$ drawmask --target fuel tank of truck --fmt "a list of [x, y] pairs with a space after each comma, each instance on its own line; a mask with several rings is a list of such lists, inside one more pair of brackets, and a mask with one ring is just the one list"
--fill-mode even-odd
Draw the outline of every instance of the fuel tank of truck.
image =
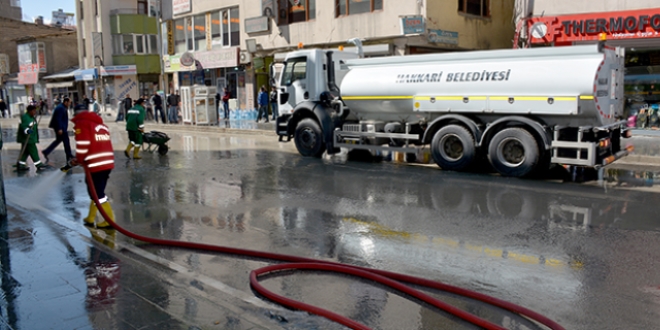
[[622, 116], [623, 106], [623, 50], [594, 45], [580, 46], [466, 52], [348, 60], [346, 64], [350, 70], [343, 79], [340, 86], [342, 98], [350, 110], [351, 115], [360, 120], [417, 122], [423, 118], [429, 120], [446, 113], [461, 113], [480, 116], [519, 115], [534, 115], [549, 124], [598, 126], [612, 123]]

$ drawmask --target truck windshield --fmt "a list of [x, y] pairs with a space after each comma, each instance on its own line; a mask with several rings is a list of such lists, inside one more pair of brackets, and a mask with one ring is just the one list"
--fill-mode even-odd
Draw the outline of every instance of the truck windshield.
[[306, 79], [306, 57], [300, 57], [298, 58], [294, 58], [287, 60], [284, 70], [282, 78], [282, 85], [289, 86], [296, 80], [302, 80]]

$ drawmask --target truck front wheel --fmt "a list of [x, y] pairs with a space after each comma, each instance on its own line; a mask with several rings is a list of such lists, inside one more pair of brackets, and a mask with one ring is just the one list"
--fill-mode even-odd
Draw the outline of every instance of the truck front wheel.
[[534, 137], [527, 131], [521, 128], [507, 128], [496, 134], [489, 143], [488, 152], [488, 157], [493, 167], [503, 176], [522, 177], [529, 175], [535, 168], [539, 161], [540, 156], [539, 147]]
[[431, 150], [432, 156], [437, 165], [446, 170], [452, 170], [457, 171], [464, 170], [472, 164], [476, 155], [476, 149], [474, 139], [469, 131], [463, 127], [458, 125], [449, 125], [440, 129], [434, 136], [431, 145]]
[[321, 157], [325, 149], [322, 132], [317, 122], [310, 118], [306, 118], [299, 122], [296, 128], [294, 139], [296, 147], [300, 154], [307, 157]]

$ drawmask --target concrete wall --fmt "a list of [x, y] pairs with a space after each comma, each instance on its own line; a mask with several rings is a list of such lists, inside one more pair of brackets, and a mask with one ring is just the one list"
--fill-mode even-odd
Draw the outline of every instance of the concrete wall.
[[11, 6], [12, 1], [10, 0], [0, 0], [0, 17], [8, 18], [18, 20], [22, 20], [22, 8], [20, 7], [15, 7]]
[[[36, 36], [71, 31], [52, 27], [3, 18], [0, 18], [0, 52], [8, 55], [10, 59], [10, 72], [15, 73], [19, 71], [18, 62], [17, 46], [16, 42], [11, 40], [26, 36]], [[73, 37], [75, 40], [75, 35]]]
[[49, 39], [38, 39], [37, 41], [43, 41], [46, 43], [47, 55], [47, 60], [48, 74], [56, 73], [64, 70], [70, 67], [78, 65], [77, 54], [78, 54], [77, 45], [77, 33], [65, 36], [48, 38]]
[[515, 26], [512, 19], [514, 11], [514, 0], [502, 0], [494, 1], [490, 0], [490, 16], [485, 18], [459, 13], [457, 1], [427, 1], [427, 15], [428, 19], [427, 28], [459, 32], [459, 43], [457, 47], [467, 49], [486, 49], [511, 48], [512, 44], [512, 40], [515, 32]]
[[569, 0], [528, 0], [533, 10], [533, 15], [536, 16], [542, 15], [547, 16], [553, 16], [571, 14], [618, 11], [660, 7], [660, 0]]

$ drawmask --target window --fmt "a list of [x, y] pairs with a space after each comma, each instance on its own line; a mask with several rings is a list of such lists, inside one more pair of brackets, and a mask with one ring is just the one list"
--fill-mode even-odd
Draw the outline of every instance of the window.
[[174, 21], [175, 28], [174, 35], [175, 53], [183, 53], [187, 50], [186, 46], [185, 23], [184, 19], [178, 19]]
[[383, 0], [336, 0], [336, 16], [341, 16], [372, 12], [378, 10], [383, 10]]
[[316, 12], [315, 0], [279, 0], [279, 5], [278, 24], [283, 25], [293, 23], [302, 22], [315, 19], [315, 10]]
[[237, 46], [240, 44], [240, 25], [239, 10], [237, 6], [236, 8], [227, 9], [212, 13], [211, 16], [211, 26], [212, 48], [216, 49], [224, 47]]
[[297, 80], [302, 80], [306, 79], [306, 57], [302, 57], [298, 58], [294, 58], [287, 61], [284, 68], [283, 73], [282, 81], [283, 85], [288, 86], [292, 85], [293, 82]]
[[113, 35], [113, 54], [116, 55], [145, 54], [158, 54], [158, 39], [157, 35], [130, 35]]
[[207, 49], [206, 42], [206, 23], [205, 14], [201, 14], [203, 15], [198, 15], [194, 17], [194, 33], [193, 31], [194, 38], [195, 50], [202, 51]]
[[133, 54], [135, 53], [133, 36], [131, 35], [122, 35], [122, 50], [123, 48], [122, 54]]
[[80, 20], [83, 20], [84, 18], [83, 1], [79, 1], [79, 14]]
[[147, 36], [149, 39], [149, 54], [159, 54], [158, 47], [158, 36], [156, 35], [149, 35]]
[[141, 15], [147, 15], [148, 13], [148, 4], [147, 0], [138, 0], [137, 3], [137, 13]]
[[21, 5], [21, 1], [19, 0], [11, 0], [10, 5], [10, 6], [15, 7], [19, 7], [20, 9]]
[[490, 17], [489, 8], [489, 0], [458, 0], [458, 11], [468, 14], [485, 17]]

